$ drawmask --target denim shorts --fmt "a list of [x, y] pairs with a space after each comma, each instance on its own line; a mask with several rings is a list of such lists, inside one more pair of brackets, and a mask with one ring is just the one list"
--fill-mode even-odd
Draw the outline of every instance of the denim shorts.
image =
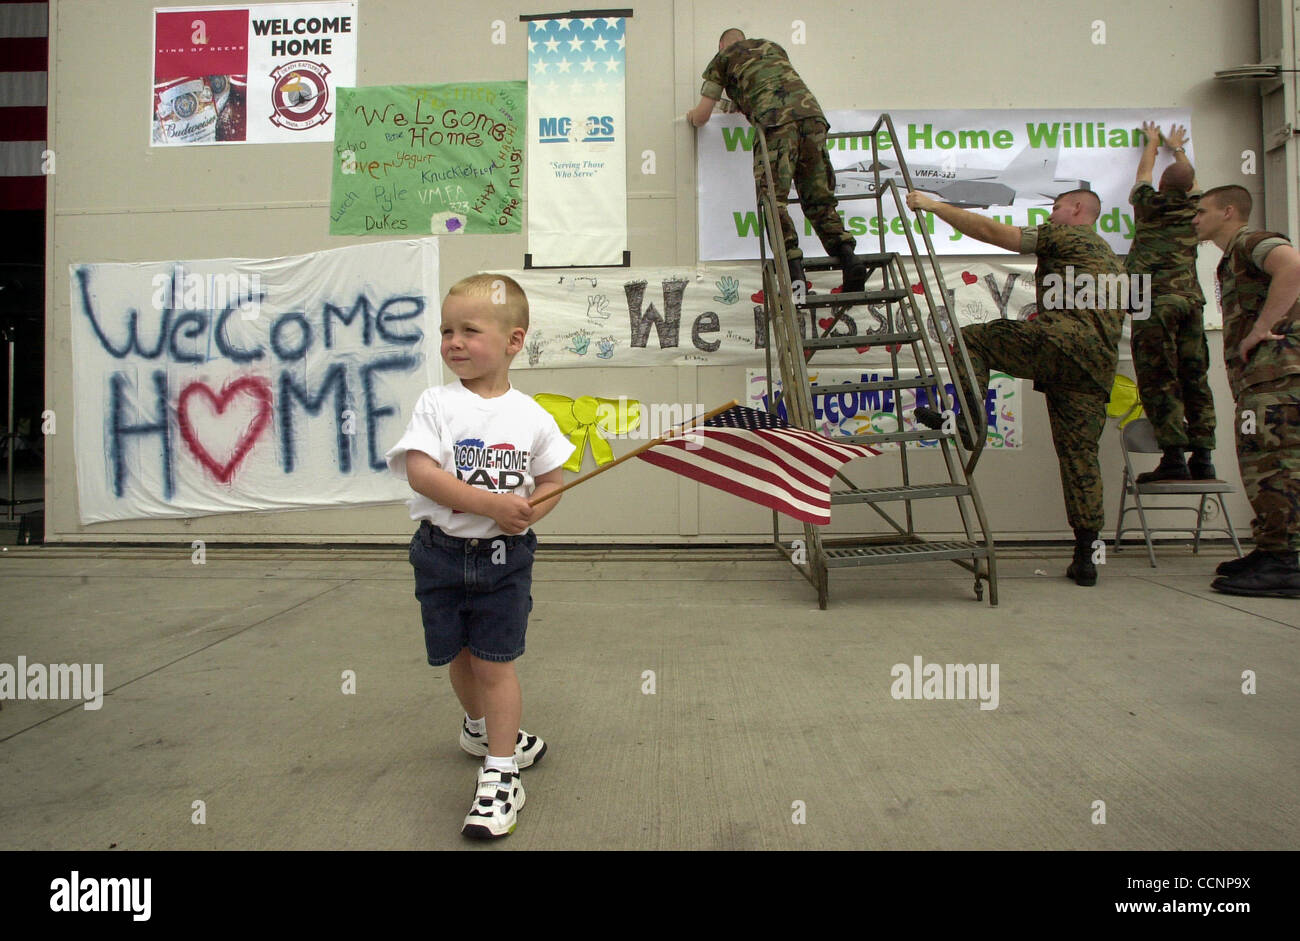
[[421, 606], [428, 663], [436, 667], [450, 662], [467, 646], [472, 655], [483, 660], [499, 662], [512, 661], [524, 653], [527, 621], [532, 606], [531, 573], [537, 539], [533, 532], [468, 539], [450, 536], [425, 520], [411, 539], [409, 557], [415, 573], [415, 594]]

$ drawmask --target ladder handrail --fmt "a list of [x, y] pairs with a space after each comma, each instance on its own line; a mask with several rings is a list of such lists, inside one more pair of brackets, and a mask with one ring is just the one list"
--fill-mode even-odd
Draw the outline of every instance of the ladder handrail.
[[[775, 198], [775, 188], [764, 130], [760, 125], [754, 124], [756, 140], [761, 150], [764, 177], [766, 184], [762, 191], [759, 207], [768, 239], [773, 247], [774, 268], [777, 276], [776, 295], [773, 299], [774, 313], [769, 318], [769, 323], [776, 321], [778, 331], [796, 324], [798, 315], [795, 308], [784, 309], [787, 299], [793, 302], [792, 283]], [[814, 430], [813, 414], [803, 415], [802, 405], [792, 410], [784, 391], [793, 379], [797, 383], [793, 388], [801, 388], [809, 384], [805, 362], [800, 356], [790, 366], [796, 375], [787, 376], [783, 357], [778, 357], [783, 373], [783, 398], [787, 403], [787, 418], [792, 424], [810, 431]]]
[[[966, 389], [949, 353], [953, 346], [944, 342], [942, 323], [922, 265], [917, 263], [918, 256], [911, 226], [905, 224], [903, 228], [936, 333], [936, 338], [944, 350], [944, 357], [965, 418], [976, 445], [965, 468], [968, 475], [973, 471], [986, 443], [984, 403], [987, 390]], [[887, 130], [895, 151], [900, 172], [909, 193], [914, 189], [905, 158], [890, 115], [886, 112], [881, 114], [869, 132], [872, 149], [872, 160], [878, 219], [882, 216], [878, 134], [882, 126]], [[912, 211], [922, 236], [935, 281], [945, 302], [948, 294], [926, 226], [919, 210]], [[967, 376], [974, 382], [974, 372], [962, 338], [955, 311], [949, 310], [944, 303], [947, 325]], [[899, 196], [896, 184], [892, 179], [888, 188], [893, 193], [899, 218], [906, 219], [906, 206]], [[885, 227], [881, 224], [879, 241], [883, 253], [885, 244]], [[972, 408], [977, 400], [979, 404], [977, 411]]]

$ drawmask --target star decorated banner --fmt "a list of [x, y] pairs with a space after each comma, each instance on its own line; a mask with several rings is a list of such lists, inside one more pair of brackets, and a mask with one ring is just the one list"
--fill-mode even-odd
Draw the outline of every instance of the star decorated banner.
[[556, 267], [620, 265], [627, 247], [625, 79], [626, 67], [626, 18], [619, 16], [582, 16], [578, 14], [527, 20], [529, 99], [528, 173], [529, 201], [528, 224], [529, 250], [533, 267]]

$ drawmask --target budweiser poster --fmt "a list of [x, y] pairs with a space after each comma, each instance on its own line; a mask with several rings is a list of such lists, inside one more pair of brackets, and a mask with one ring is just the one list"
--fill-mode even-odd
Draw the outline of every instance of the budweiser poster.
[[337, 87], [355, 85], [357, 37], [356, 1], [209, 7], [169, 7], [154, 10], [154, 83], [151, 116], [151, 144], [155, 146], [238, 143], [279, 143], [333, 140]]

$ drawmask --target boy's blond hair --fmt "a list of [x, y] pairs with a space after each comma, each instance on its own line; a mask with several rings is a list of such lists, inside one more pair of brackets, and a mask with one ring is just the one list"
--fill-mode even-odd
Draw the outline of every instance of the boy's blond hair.
[[527, 297], [522, 287], [514, 279], [502, 274], [480, 273], [463, 278], [452, 286], [447, 295], [489, 299], [501, 312], [511, 328], [521, 327], [527, 330], [529, 326], [529, 310]]

